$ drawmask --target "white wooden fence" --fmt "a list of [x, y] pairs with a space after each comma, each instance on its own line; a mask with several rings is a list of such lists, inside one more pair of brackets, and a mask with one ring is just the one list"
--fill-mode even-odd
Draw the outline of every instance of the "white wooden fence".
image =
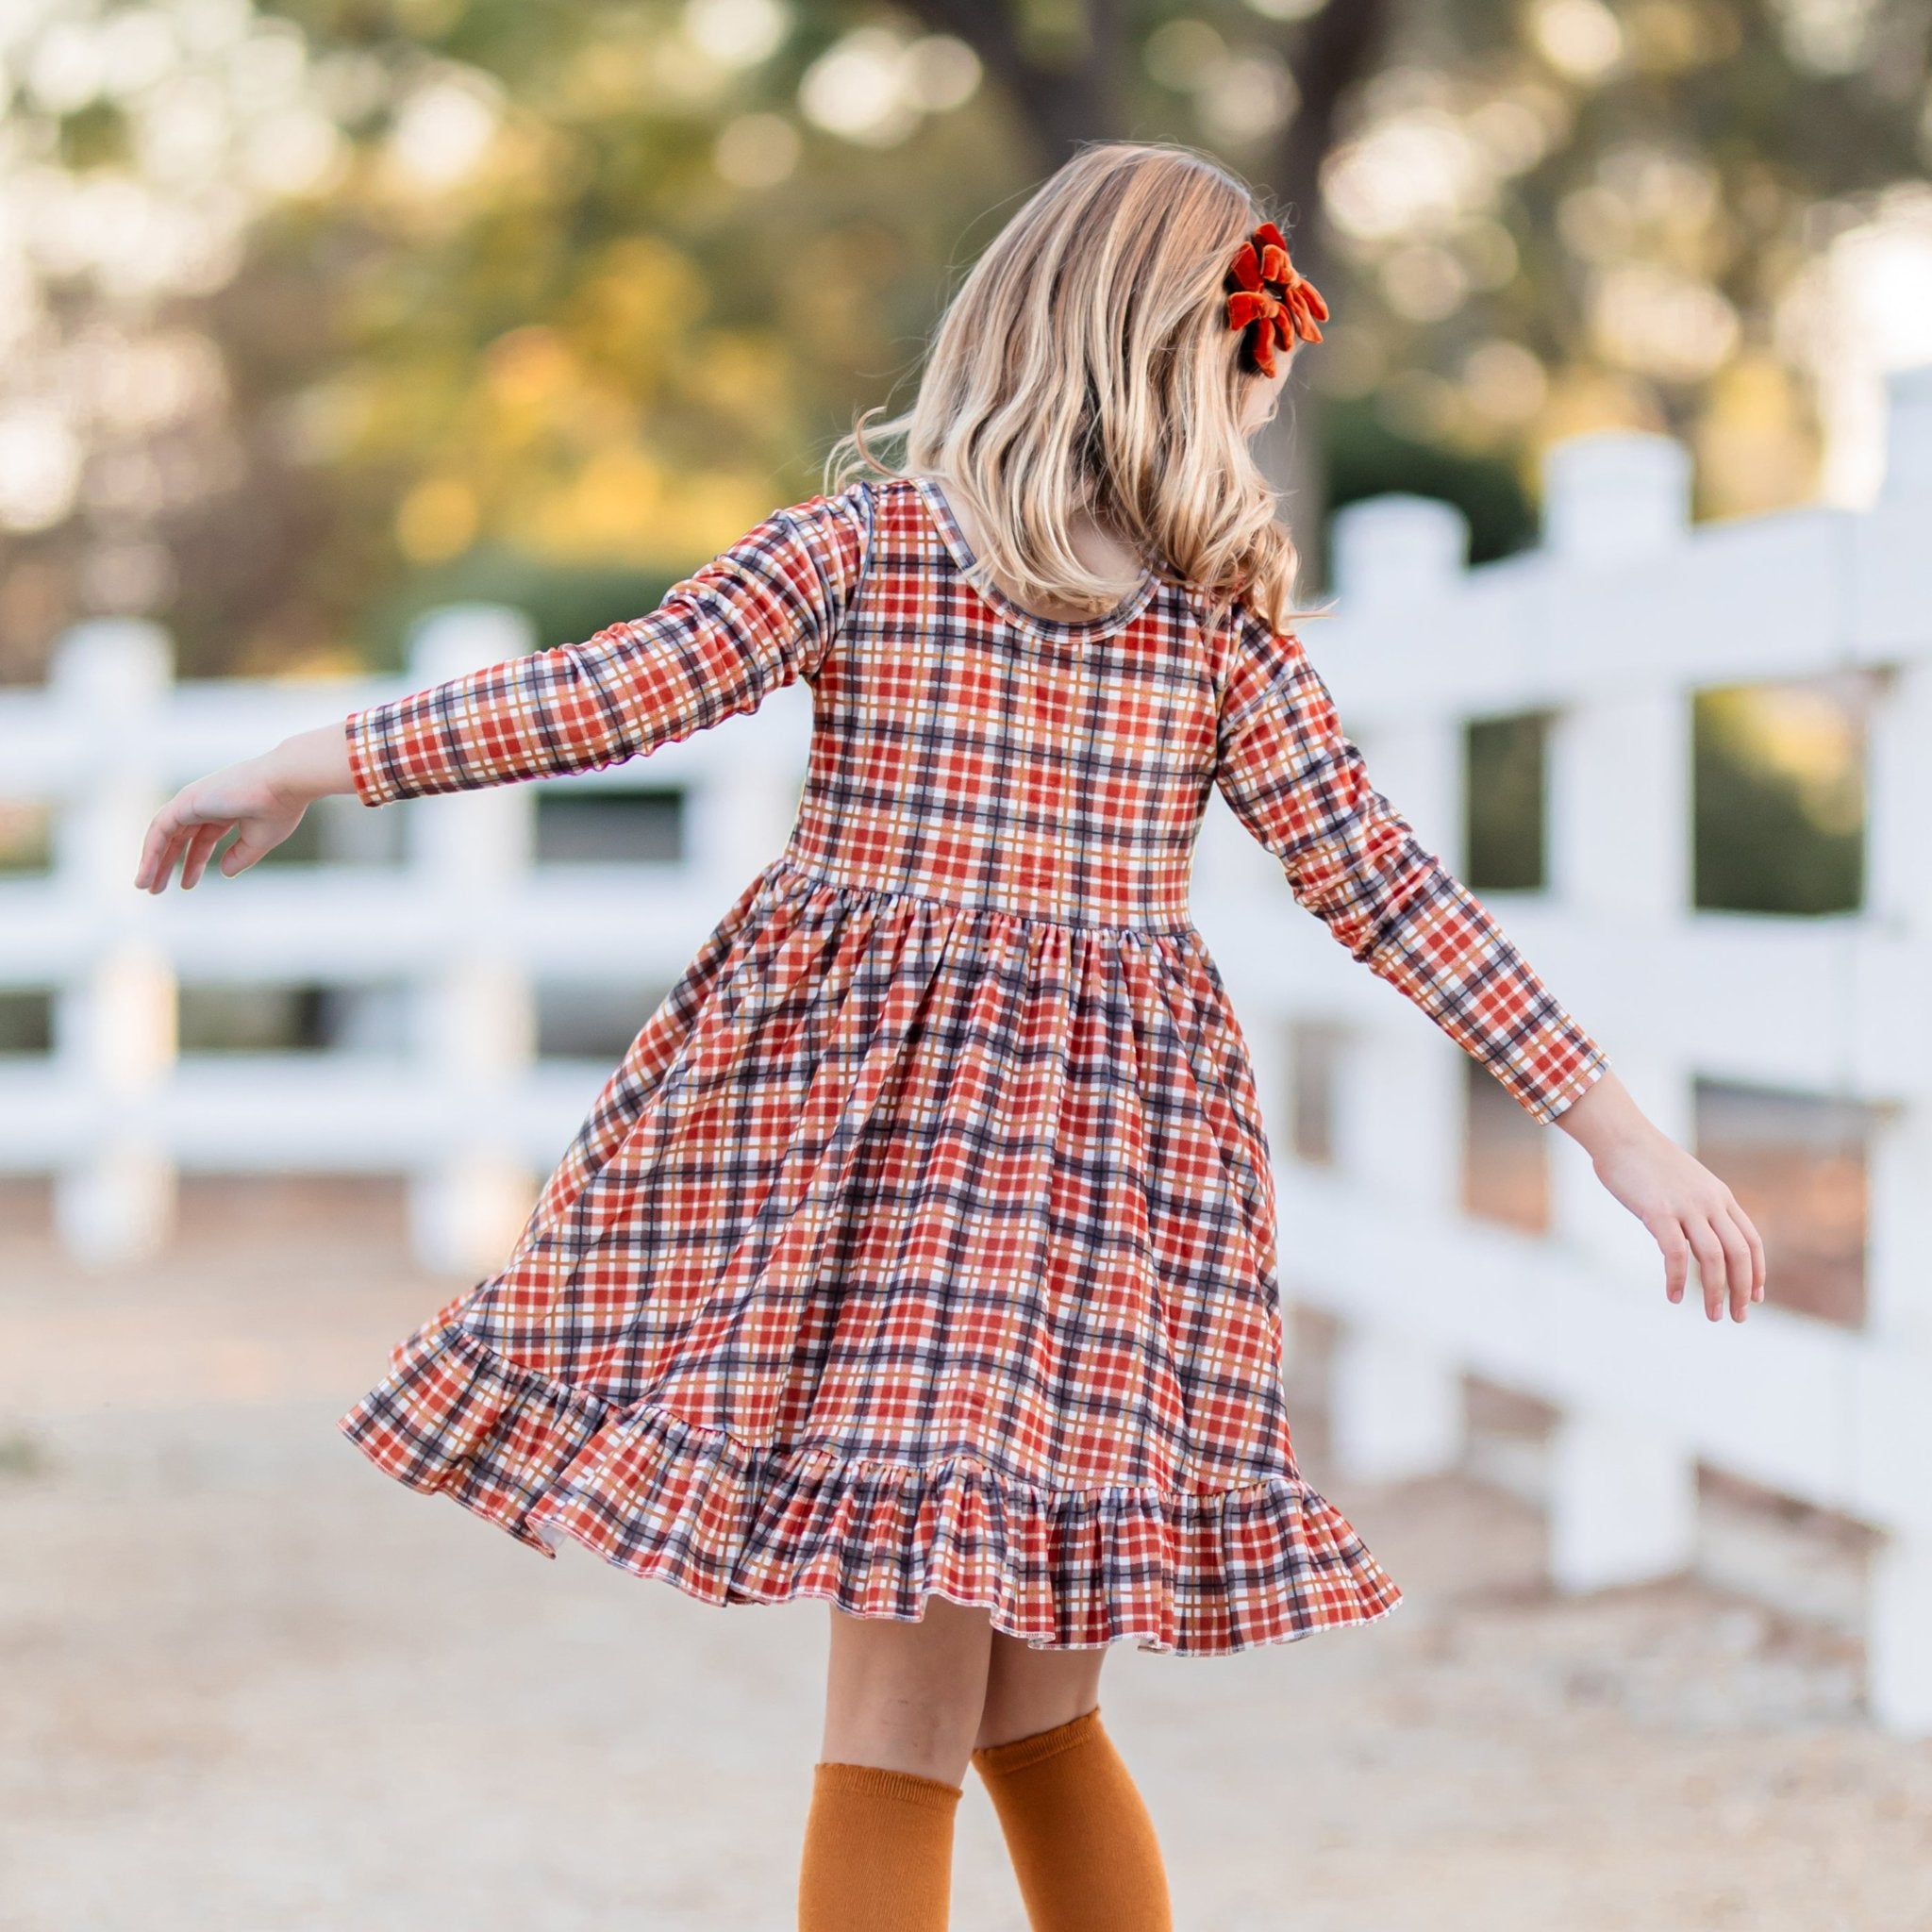
[[[1560, 444], [1546, 465], [1546, 548], [1470, 571], [1458, 514], [1420, 497], [1353, 506], [1336, 524], [1341, 615], [1307, 635], [1375, 779], [1454, 869], [1460, 861], [1463, 728], [1471, 718], [1551, 710], [1550, 891], [1483, 895], [1656, 1121], [1687, 1145], [1697, 1075], [1874, 1103], [1883, 1121], [1873, 1158], [1867, 1319], [1857, 1332], [1778, 1308], [1775, 1288], [1741, 1327], [1667, 1302], [1651, 1237], [1598, 1187], [1583, 1151], [1551, 1130], [1557, 1224], [1539, 1238], [1459, 1211], [1464, 1058], [1418, 1010], [1352, 960], [1290, 897], [1272, 860], [1216, 800], [1198, 848], [1194, 908], [1257, 1050], [1277, 1162], [1284, 1292], [1341, 1318], [1334, 1410], [1340, 1460], [1380, 1477], [1453, 1469], [1463, 1455], [1466, 1371], [1533, 1394], [1561, 1410], [1550, 1493], [1553, 1574], [1574, 1590], [1673, 1573], [1690, 1561], [1700, 1460], [1882, 1529], [1868, 1621], [1870, 1706], [1890, 1728], [1932, 1734], [1932, 369], [1894, 378], [1888, 492], [1870, 513], [1815, 509], [1690, 528], [1686, 455], [1664, 439], [1606, 434]], [[491, 606], [442, 610], [417, 632], [406, 679], [173, 683], [168, 639], [145, 624], [90, 623], [64, 639], [45, 691], [0, 692], [0, 797], [51, 802], [54, 860], [47, 875], [0, 879], [0, 988], [52, 991], [53, 1053], [0, 1064], [0, 1171], [52, 1173], [61, 1236], [85, 1259], [125, 1261], [166, 1241], [177, 1171], [408, 1172], [417, 1251], [434, 1266], [479, 1274], [494, 1266], [610, 1064], [536, 1058], [536, 987], [669, 984], [731, 896], [784, 842], [804, 771], [811, 713], [803, 687], [627, 768], [408, 802], [385, 814], [330, 800], [328, 864], [259, 868], [153, 898], [130, 883], [147, 819], [180, 782], [358, 707], [530, 647], [524, 621]], [[1884, 675], [1870, 756], [1867, 904], [1857, 915], [1790, 920], [1690, 910], [1690, 724], [1694, 688], [1860, 666]], [[406, 1020], [399, 1038], [316, 1054], [180, 1055], [175, 991], [198, 980], [390, 988]], [[680, 787], [690, 837], [676, 863], [533, 865], [537, 791], [637, 789]], [[1314, 1019], [1341, 1029], [1334, 1161], [1312, 1166], [1291, 1154], [1279, 1029]], [[356, 862], [380, 819], [403, 830], [402, 864]]]
[[[1263, 884], [1267, 856], [1223, 822], [1203, 839], [1196, 908], [1243, 1016], [1337, 1022], [1344, 1035], [1332, 1164], [1306, 1165], [1276, 1146], [1286, 1291], [1341, 1318], [1334, 1399], [1338, 1457], [1352, 1472], [1391, 1476], [1453, 1469], [1463, 1452], [1465, 1371], [1534, 1395], [1560, 1410], [1548, 1491], [1555, 1579], [1579, 1590], [1674, 1573], [1692, 1558], [1699, 1461], [1882, 1528], [1867, 1615], [1869, 1704], [1885, 1724], [1932, 1732], [1932, 368], [1893, 378], [1886, 495], [1869, 513], [1810, 508], [1724, 525], [1688, 525], [1689, 458], [1670, 441], [1628, 434], [1580, 439], [1553, 450], [1545, 476], [1545, 549], [1466, 572], [1461, 518], [1425, 499], [1377, 499], [1337, 519], [1339, 615], [1307, 637], [1373, 774], [1454, 871], [1461, 862], [1464, 725], [1473, 718], [1549, 710], [1548, 891], [1483, 897], [1657, 1124], [1689, 1147], [1697, 1076], [1872, 1105], [1866, 1321], [1855, 1331], [1778, 1308], [1776, 1270], [1745, 1324], [1707, 1322], [1695, 1286], [1672, 1306], [1653, 1238], [1598, 1185], [1584, 1150], [1550, 1129], [1555, 1227], [1546, 1239], [1465, 1215], [1459, 1208], [1464, 1057], [1421, 1014]], [[1865, 905], [1851, 915], [1788, 919], [1690, 909], [1690, 696], [1701, 686], [1802, 677], [1857, 667], [1879, 674], [1869, 747]], [[1271, 1122], [1288, 1117], [1280, 1085], [1262, 1097]]]

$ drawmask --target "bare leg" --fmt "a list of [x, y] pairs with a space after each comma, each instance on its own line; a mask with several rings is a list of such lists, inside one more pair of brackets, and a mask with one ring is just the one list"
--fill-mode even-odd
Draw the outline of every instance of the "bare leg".
[[966, 1774], [986, 1700], [991, 1632], [988, 1610], [932, 1596], [918, 1623], [858, 1617], [831, 1606], [826, 1708], [821, 1752], [823, 1760], [877, 1766], [959, 1784]]
[[993, 1631], [986, 1694], [974, 1748], [995, 1745], [1041, 1732], [1097, 1707], [1100, 1673], [1108, 1652], [1106, 1648], [1069, 1650], [1032, 1649], [1022, 1640]]
[[943, 1932], [948, 1922], [955, 1816], [985, 1699], [991, 1631], [988, 1612], [935, 1596], [926, 1598], [918, 1622], [859, 1617], [831, 1606], [825, 1719], [801, 1862], [797, 1906], [799, 1932]]

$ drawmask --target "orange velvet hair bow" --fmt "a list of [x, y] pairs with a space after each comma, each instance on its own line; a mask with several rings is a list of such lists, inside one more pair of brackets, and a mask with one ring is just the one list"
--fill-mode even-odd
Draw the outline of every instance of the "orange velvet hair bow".
[[1243, 348], [1254, 368], [1271, 377], [1275, 374], [1274, 348], [1291, 349], [1295, 336], [1315, 343], [1323, 340], [1317, 324], [1329, 318], [1329, 309], [1315, 286], [1298, 274], [1291, 260], [1285, 237], [1274, 222], [1263, 223], [1242, 245], [1226, 275], [1227, 326], [1249, 331]]

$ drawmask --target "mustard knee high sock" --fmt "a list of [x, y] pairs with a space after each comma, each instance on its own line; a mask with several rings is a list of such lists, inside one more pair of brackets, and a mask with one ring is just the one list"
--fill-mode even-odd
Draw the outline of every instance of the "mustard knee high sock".
[[882, 1767], [823, 1760], [815, 1765], [797, 1894], [799, 1932], [946, 1932], [949, 1916], [954, 1830], [961, 1786]]
[[1054, 1728], [974, 1752], [972, 1762], [983, 1776], [1002, 1826], [1033, 1932], [1172, 1932], [1171, 1906], [1164, 1865], [1151, 1818], [1127, 1769], [1101, 1724], [1097, 1707]]

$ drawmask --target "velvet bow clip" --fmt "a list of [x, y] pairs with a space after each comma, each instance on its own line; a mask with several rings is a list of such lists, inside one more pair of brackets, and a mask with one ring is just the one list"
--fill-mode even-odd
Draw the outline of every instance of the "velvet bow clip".
[[1329, 318], [1329, 309], [1317, 289], [1292, 267], [1284, 235], [1273, 221], [1257, 227], [1237, 255], [1226, 277], [1228, 327], [1249, 330], [1247, 347], [1257, 370], [1271, 377], [1275, 374], [1274, 346], [1291, 349], [1296, 336], [1314, 343], [1323, 340], [1317, 324]]

